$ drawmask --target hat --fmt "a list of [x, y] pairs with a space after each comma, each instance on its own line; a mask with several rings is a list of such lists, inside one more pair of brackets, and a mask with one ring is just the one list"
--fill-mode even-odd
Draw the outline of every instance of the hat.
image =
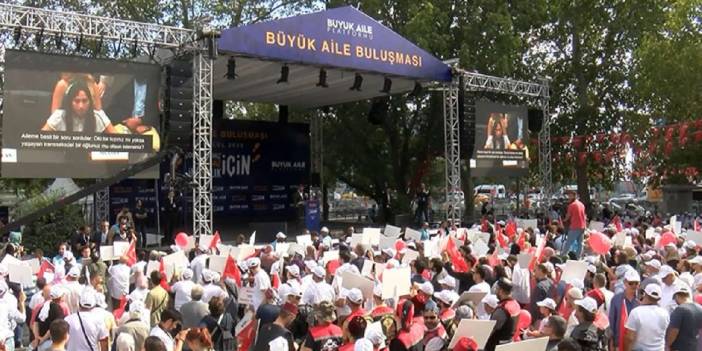
[[467, 305], [461, 305], [457, 308], [456, 309], [455, 314], [455, 318], [456, 320], [467, 319], [472, 319], [474, 314], [474, 312], [472, 308]]
[[395, 257], [396, 253], [396, 251], [394, 249], [390, 248], [385, 248], [387, 249], [383, 249], [382, 252], [383, 253], [387, 255], [392, 258], [393, 257]]
[[299, 277], [300, 273], [299, 267], [297, 265], [293, 264], [294, 265], [286, 266], [286, 271], [294, 277]]
[[285, 311], [293, 315], [297, 315], [298, 313], [298, 307], [295, 305], [291, 303], [287, 303], [287, 302], [283, 304], [281, 308], [282, 311]]
[[73, 266], [69, 271], [67, 274], [68, 277], [71, 277], [76, 278], [80, 276], [80, 268], [77, 266]]
[[549, 273], [554, 272], [555, 269], [553, 264], [550, 262], [546, 262], [542, 263], [542, 265]]
[[555, 310], [557, 306], [554, 300], [550, 298], [545, 298], [545, 299], [539, 302], [537, 302], [537, 306], [547, 308], [551, 310]]
[[438, 292], [436, 292], [432, 295], [438, 300], [448, 305], [453, 305], [453, 304], [458, 298], [457, 294], [451, 290], [442, 290]]
[[691, 295], [691, 293], [689, 288], [687, 285], [681, 284], [682, 285], [678, 286], [674, 294], [680, 294]]
[[695, 242], [691, 240], [687, 240], [684, 244], [684, 248], [691, 250], [694, 250], [696, 248], [696, 244]]
[[320, 266], [317, 266], [312, 269], [313, 276], [314, 275], [319, 278], [325, 278], [326, 274], [326, 272], [324, 268]]
[[489, 294], [484, 297], [481, 302], [486, 305], [490, 306], [492, 308], [496, 308], [499, 302], [499, 301], [496, 295]]
[[445, 285], [449, 287], [450, 288], [455, 288], [456, 286], [456, 279], [449, 275], [446, 275], [445, 277], [438, 280], [438, 283], [441, 285]]
[[588, 264], [587, 267], [587, 271], [594, 274], [597, 272], [596, 266], [592, 264]]
[[353, 349], [353, 351], [372, 351], [374, 350], [374, 346], [372, 342], [371, 341], [364, 338], [363, 338], [356, 340]]
[[65, 251], [63, 255], [63, 259], [68, 261], [74, 259], [74, 256], [71, 251]]
[[257, 267], [260, 266], [261, 262], [259, 258], [257, 257], [253, 257], [248, 260], [248, 267], [251, 268]]
[[644, 291], [646, 295], [656, 300], [660, 299], [662, 295], [662, 291], [661, 287], [657, 284], [653, 283], [647, 285]]
[[304, 263], [305, 267], [309, 270], [312, 271], [314, 267], [318, 266], [317, 262], [313, 260], [308, 260], [304, 261]]
[[322, 227], [320, 231], [322, 233], [329, 233], [329, 229], [325, 226], [326, 227]]
[[276, 235], [276, 239], [286, 239], [287, 237], [284, 233], [280, 232], [279, 231]]
[[364, 334], [364, 338], [370, 341], [373, 345], [379, 347], [381, 349], [385, 347], [385, 343], [386, 337], [382, 330], [382, 326], [378, 325], [371, 324], [367, 326]]
[[87, 308], [92, 308], [96, 306], [97, 304], [96, 292], [92, 289], [86, 289], [81, 293], [79, 303], [80, 307]]
[[622, 278], [625, 275], [628, 270], [633, 269], [631, 266], [627, 265], [621, 265], [615, 268], [615, 274], [618, 278]]
[[108, 307], [106, 300], [106, 297], [104, 293], [97, 292], [95, 293], [96, 299], [96, 306], [101, 308], [103, 309], [107, 309]]
[[596, 313], [597, 309], [597, 303], [594, 298], [589, 297], [585, 297], [585, 298], [575, 301], [574, 304], [581, 307], [587, 311], [591, 313]]
[[659, 272], [659, 276], [662, 278], [663, 278], [671, 274], [675, 274], [676, 272], [673, 268], [667, 265], [663, 266], [662, 266]]
[[640, 276], [635, 270], [628, 270], [624, 275], [624, 280], [628, 282], [639, 282], [641, 281]]
[[574, 288], [569, 289], [567, 293], [570, 297], [576, 300], [582, 299], [583, 297], [583, 293], [581, 289], [576, 287], [572, 287]]
[[351, 288], [346, 295], [346, 298], [351, 302], [358, 305], [363, 303], [363, 295], [359, 288]]
[[202, 278], [204, 282], [209, 283], [213, 281], [214, 279], [214, 271], [208, 269], [204, 269], [202, 272]]
[[183, 271], [182, 275], [182, 278], [185, 280], [191, 280], [194, 274], [194, 273], [191, 268], [187, 268]]
[[657, 270], [660, 270], [661, 268], [661, 264], [659, 260], [655, 259], [651, 259], [650, 261], [644, 263], [644, 264], [653, 268]]
[[702, 265], [702, 256], [697, 256], [693, 258], [687, 261], [691, 264]]
[[50, 299], [57, 299], [63, 296], [64, 294], [65, 293], [63, 288], [57, 285], [53, 285], [50, 289]]
[[300, 297], [304, 296], [300, 286], [296, 284], [297, 285], [291, 285], [285, 284], [289, 286], [289, 288], [287, 291], [286, 295], [282, 296], [285, 297], [290, 296], [292, 295]]
[[419, 290], [426, 294], [427, 295], [433, 295], [434, 291], [433, 285], [432, 283], [427, 281], [419, 285]]
[[453, 351], [477, 351], [478, 347], [477, 343], [475, 339], [470, 337], [461, 337], [456, 343], [453, 349]]

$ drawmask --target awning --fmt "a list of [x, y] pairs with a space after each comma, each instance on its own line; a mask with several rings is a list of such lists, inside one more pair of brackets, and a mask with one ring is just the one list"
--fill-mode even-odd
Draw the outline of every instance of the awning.
[[[302, 107], [314, 107], [367, 99], [386, 94], [381, 92], [386, 77], [392, 80], [391, 94], [406, 92], [413, 89], [416, 82], [422, 83], [451, 80], [450, 68], [441, 61], [365, 14], [352, 7], [343, 7], [315, 13], [237, 27], [224, 30], [218, 43], [220, 56], [215, 64], [214, 83], [214, 95], [215, 99], [263, 102]], [[236, 63], [236, 79], [230, 80], [225, 77], [228, 67], [228, 60], [233, 57]], [[360, 91], [351, 90], [357, 72], [364, 78]], [[325, 69], [328, 88], [318, 86], [320, 69]], [[289, 68], [287, 83], [278, 83], [284, 64]]]

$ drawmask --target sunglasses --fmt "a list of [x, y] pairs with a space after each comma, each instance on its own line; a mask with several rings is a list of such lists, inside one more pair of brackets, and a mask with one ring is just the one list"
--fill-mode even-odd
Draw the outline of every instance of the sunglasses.
[[641, 283], [639, 282], [627, 282], [627, 285], [632, 286], [637, 286]]

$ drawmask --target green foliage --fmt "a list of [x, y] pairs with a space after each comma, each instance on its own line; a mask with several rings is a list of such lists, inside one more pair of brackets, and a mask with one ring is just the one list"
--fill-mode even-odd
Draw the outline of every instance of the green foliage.
[[[69, 241], [72, 236], [80, 226], [84, 224], [83, 214], [80, 206], [76, 204], [72, 204], [50, 214], [42, 217], [25, 226], [22, 231], [23, 239], [23, 244], [26, 250], [42, 249], [46, 255], [55, 252], [58, 244], [65, 241]], [[59, 200], [59, 198], [55, 196], [40, 195], [32, 199], [22, 202], [14, 209], [15, 217], [19, 218], [36, 210], [49, 205]]]

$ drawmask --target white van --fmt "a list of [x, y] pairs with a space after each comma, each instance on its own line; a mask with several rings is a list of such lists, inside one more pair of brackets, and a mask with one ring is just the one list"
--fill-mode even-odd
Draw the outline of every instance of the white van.
[[486, 184], [482, 185], [474, 187], [474, 196], [481, 195], [485, 195], [489, 197], [493, 197], [499, 199], [503, 199], [507, 197], [506, 190], [505, 186], [500, 184]]

